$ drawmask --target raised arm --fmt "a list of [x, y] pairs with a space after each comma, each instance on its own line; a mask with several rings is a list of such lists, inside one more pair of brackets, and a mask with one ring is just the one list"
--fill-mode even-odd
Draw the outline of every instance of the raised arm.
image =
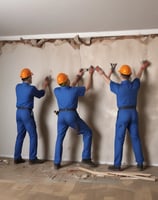
[[96, 70], [103, 78], [107, 84], [110, 84], [110, 77], [113, 72], [112, 69], [109, 74], [109, 75], [106, 74], [103, 70], [103, 69], [98, 66], [97, 65]]
[[42, 85], [43, 90], [47, 90], [46, 89], [49, 85], [51, 81], [51, 78], [47, 76], [44, 81]]
[[139, 78], [140, 79], [142, 75], [144, 70], [148, 67], [149, 67], [151, 63], [147, 60], [143, 61], [141, 66], [137, 74], [136, 73], [136, 78]]
[[78, 82], [79, 82], [82, 77], [84, 73], [84, 70], [81, 68], [77, 74], [74, 80], [72, 81], [71, 86], [76, 86]]
[[92, 66], [90, 66], [89, 70], [88, 68], [89, 75], [87, 83], [85, 87], [86, 87], [86, 91], [88, 91], [92, 86], [92, 80], [93, 74], [95, 70], [96, 69]]

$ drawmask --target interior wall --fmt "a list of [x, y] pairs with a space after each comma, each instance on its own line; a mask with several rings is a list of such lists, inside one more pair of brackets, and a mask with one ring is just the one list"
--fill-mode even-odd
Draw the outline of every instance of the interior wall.
[[[73, 43], [67, 40], [46, 41], [40, 46], [31, 42], [5, 42], [1, 43], [0, 65], [0, 89], [1, 93], [0, 116], [0, 125], [1, 129], [0, 140], [0, 156], [13, 157], [16, 134], [16, 123], [15, 119], [16, 109], [15, 85], [20, 82], [19, 74], [22, 68], [29, 67], [33, 72], [33, 84], [40, 89], [43, 79], [49, 74], [52, 78], [52, 82], [50, 88], [46, 90], [46, 95], [41, 99], [35, 99], [34, 113], [38, 132], [38, 157], [53, 160], [56, 135], [56, 131], [57, 117], [54, 112], [57, 108], [56, 101], [52, 90], [57, 86], [56, 77], [59, 72], [63, 72], [69, 74], [71, 81], [80, 68], [87, 68], [91, 65], [95, 66], [99, 65], [108, 73], [111, 67], [110, 63], [117, 63], [116, 73], [112, 75], [111, 80], [120, 81], [117, 71], [120, 65], [127, 64], [131, 66], [133, 70], [133, 76], [140, 66], [140, 62], [145, 59], [150, 60], [152, 64], [143, 75], [141, 88], [139, 94], [138, 106], [140, 125], [140, 135], [143, 147], [144, 155], [146, 163], [152, 165], [158, 165], [157, 147], [158, 141], [157, 132], [158, 112], [158, 108], [157, 104], [158, 100], [157, 67], [158, 59], [157, 53], [158, 41], [158, 37], [145, 36], [139, 37], [108, 38], [96, 38], [90, 43], [79, 42]], [[95, 161], [102, 163], [113, 163], [113, 157], [115, 126], [115, 122], [117, 113], [116, 100], [115, 95], [110, 91], [109, 87], [99, 75], [95, 72], [93, 78], [93, 88], [87, 93], [85, 97], [80, 98], [78, 110], [81, 116], [91, 128], [93, 132], [93, 138], [92, 155]], [[82, 152], [82, 136], [77, 135], [74, 130], [69, 129], [64, 142], [63, 160], [73, 160], [80, 161]], [[128, 134], [127, 135], [124, 146], [124, 151], [122, 164], [131, 164], [135, 163], [133, 152]], [[29, 138], [27, 134], [24, 144], [22, 154], [24, 158], [28, 158], [29, 144]], [[80, 85], [85, 84], [87, 79], [87, 72], [86, 72]]]

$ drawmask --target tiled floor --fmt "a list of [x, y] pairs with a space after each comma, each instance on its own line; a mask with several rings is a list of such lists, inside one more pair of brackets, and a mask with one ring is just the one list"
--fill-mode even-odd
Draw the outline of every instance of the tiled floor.
[[[113, 176], [109, 177], [100, 177], [78, 170], [78, 166], [82, 166], [78, 163], [64, 163], [63, 167], [59, 170], [54, 170], [52, 161], [48, 161], [43, 164], [37, 165], [29, 165], [28, 162], [23, 164], [15, 165], [12, 159], [6, 159], [2, 158], [0, 164], [0, 200], [53, 200], [51, 199], [60, 200], [126, 200], [158, 200], [158, 181], [139, 180], [131, 179], [120, 179], [120, 177]], [[150, 174], [155, 177], [158, 177], [158, 167], [149, 167], [144, 171], [140, 173]], [[107, 172], [107, 165], [100, 165], [96, 168], [91, 170], [99, 172]], [[135, 167], [131, 167], [123, 171], [126, 172], [137, 172], [137, 169]]]

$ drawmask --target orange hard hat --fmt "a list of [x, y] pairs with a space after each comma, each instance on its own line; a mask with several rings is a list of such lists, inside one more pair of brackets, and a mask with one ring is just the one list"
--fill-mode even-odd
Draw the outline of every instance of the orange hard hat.
[[59, 85], [67, 82], [68, 78], [68, 76], [64, 73], [59, 73], [57, 77], [57, 82]]
[[132, 73], [131, 69], [129, 65], [122, 65], [119, 70], [119, 72], [123, 75], [130, 75]]
[[33, 75], [33, 74], [29, 68], [26, 68], [22, 69], [22, 70], [20, 74], [20, 77], [23, 79], [27, 78]]

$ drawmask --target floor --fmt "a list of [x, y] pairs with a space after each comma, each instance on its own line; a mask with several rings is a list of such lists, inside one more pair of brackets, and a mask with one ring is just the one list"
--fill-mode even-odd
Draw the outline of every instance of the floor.
[[[63, 163], [63, 167], [59, 170], [55, 170], [53, 166], [52, 161], [48, 161], [42, 164], [38, 165], [31, 165], [27, 162], [22, 164], [15, 165], [12, 159], [0, 158], [0, 200], [55, 200], [114, 200], [158, 200], [158, 183], [157, 179], [158, 175], [158, 167], [149, 167], [140, 173], [149, 174], [156, 179], [154, 180], [137, 179], [129, 177], [113, 176], [103, 176], [97, 175], [80, 170], [81, 168], [90, 170], [93, 172], [108, 172], [106, 165], [100, 165], [96, 168], [89, 168], [78, 163]], [[129, 168], [126, 168], [123, 172], [129, 173], [138, 171], [134, 166]]]

